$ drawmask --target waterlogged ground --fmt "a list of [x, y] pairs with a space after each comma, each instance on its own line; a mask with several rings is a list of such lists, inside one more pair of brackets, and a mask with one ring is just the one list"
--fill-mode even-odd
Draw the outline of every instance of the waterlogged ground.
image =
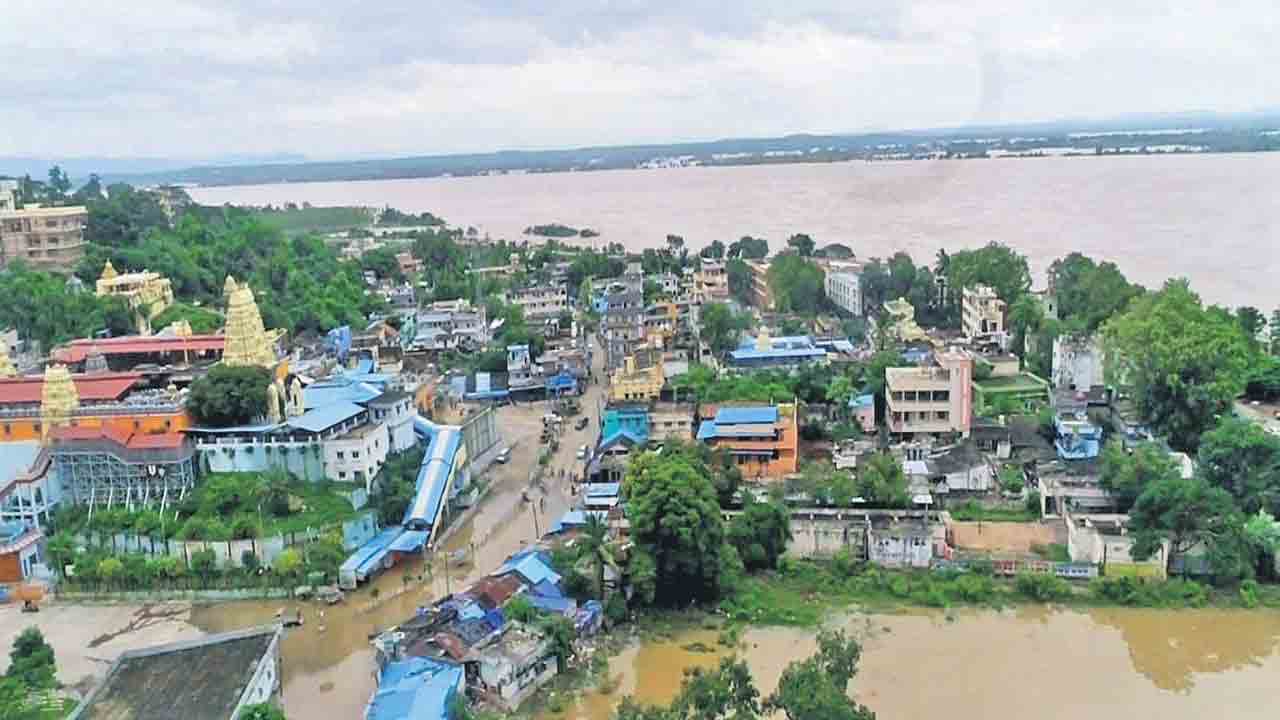
[[[1029, 606], [1007, 611], [927, 611], [888, 615], [857, 615], [838, 622], [859, 637], [865, 645], [861, 668], [852, 688], [859, 700], [886, 718], [946, 717], [953, 720], [1028, 717], [1048, 720], [1089, 718], [1234, 719], [1275, 718], [1280, 686], [1280, 613], [1263, 611], [1107, 609], [1078, 611]], [[715, 631], [691, 630], [669, 639], [634, 645], [611, 660], [606, 692], [589, 692], [559, 713], [545, 713], [539, 720], [607, 720], [622, 697], [628, 694], [647, 702], [666, 702], [677, 692], [684, 667], [713, 665], [730, 650], [718, 645]], [[809, 656], [815, 646], [813, 630], [759, 627], [745, 632], [736, 651], [747, 659], [763, 692], [771, 691], [788, 662]]]

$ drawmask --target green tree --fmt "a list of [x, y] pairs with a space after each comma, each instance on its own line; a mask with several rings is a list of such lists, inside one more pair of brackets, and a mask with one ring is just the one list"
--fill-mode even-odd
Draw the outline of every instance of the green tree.
[[816, 243], [809, 235], [801, 233], [792, 235], [787, 242], [788, 246], [795, 250], [797, 254], [803, 257], [810, 257], [813, 255]]
[[1241, 527], [1243, 523], [1228, 493], [1224, 490], [1210, 485], [1200, 477], [1186, 479], [1178, 475], [1155, 480], [1144, 489], [1130, 512], [1130, 533], [1134, 540], [1132, 555], [1139, 560], [1148, 558], [1161, 548], [1162, 542], [1169, 542], [1169, 559], [1186, 553], [1202, 543], [1212, 552], [1219, 541], [1229, 537], [1232, 527]]
[[1015, 302], [1031, 288], [1031, 275], [1026, 257], [1009, 247], [997, 242], [991, 242], [987, 246], [974, 250], [963, 250], [950, 255], [947, 267], [947, 283], [954, 297], [958, 298], [963, 288], [971, 288], [977, 285], [985, 285], [994, 289], [999, 297], [1010, 304]]
[[57, 687], [55, 655], [53, 649], [46, 641], [40, 630], [34, 627], [28, 627], [16, 636], [9, 657], [9, 666], [6, 672], [6, 677], [13, 679], [34, 690], [51, 689]]
[[203, 549], [191, 553], [190, 558], [190, 563], [192, 571], [204, 581], [207, 582], [217, 572], [217, 557], [214, 551], [210, 549]]
[[840, 631], [821, 631], [818, 637], [818, 652], [808, 659], [793, 663], [784, 670], [776, 690], [766, 700], [763, 706], [766, 712], [781, 712], [789, 720], [874, 720], [875, 713], [848, 697], [848, 683], [856, 673], [861, 653], [860, 644]]
[[1262, 332], [1266, 326], [1266, 318], [1259, 309], [1249, 306], [1243, 306], [1236, 309], [1236, 318], [1246, 336], [1251, 340], [1257, 342]]
[[700, 317], [701, 333], [712, 351], [718, 354], [724, 353], [737, 347], [739, 335], [749, 326], [749, 321], [745, 316], [733, 313], [728, 306], [722, 303], [709, 303], [703, 307]]
[[1273, 355], [1280, 356], [1280, 307], [1273, 312], [1268, 326], [1270, 353]]
[[606, 599], [605, 570], [606, 566], [615, 566], [609, 539], [609, 529], [607, 523], [597, 514], [590, 514], [578, 538], [579, 556], [585, 558], [593, 565], [595, 578], [595, 588], [597, 595], [602, 601]]
[[727, 261], [725, 266], [728, 286], [729, 291], [732, 297], [744, 306], [751, 306], [754, 302], [754, 277], [752, 271], [745, 261], [738, 258], [732, 258]]
[[1264, 509], [1274, 513], [1280, 511], [1280, 439], [1255, 423], [1229, 415], [1202, 436], [1197, 456], [1199, 473], [1210, 485], [1227, 490], [1245, 513], [1255, 513]]
[[840, 374], [832, 377], [825, 390], [826, 400], [834, 406], [838, 417], [847, 417], [849, 413], [849, 402], [855, 391], [852, 380], [848, 375]]
[[271, 381], [270, 372], [264, 368], [245, 366], [236, 367], [219, 364], [214, 366], [205, 376], [193, 381], [186, 405], [198, 423], [215, 427], [232, 426], [246, 423], [267, 414], [267, 387]]
[[1157, 442], [1141, 443], [1129, 450], [1120, 439], [1113, 439], [1106, 444], [1101, 454], [1100, 484], [1113, 495], [1123, 510], [1129, 508], [1148, 486], [1156, 482], [1179, 477], [1181, 472], [1177, 462]]
[[1132, 387], [1141, 412], [1180, 450], [1195, 451], [1202, 433], [1213, 425], [1216, 417], [1229, 411], [1231, 401], [1244, 390], [1247, 373], [1256, 356], [1252, 344], [1232, 317], [1223, 311], [1204, 308], [1185, 280], [1172, 280], [1160, 292], [1147, 294], [1131, 302], [1128, 311], [1109, 320], [1103, 329], [1109, 381]]
[[63, 200], [71, 190], [72, 184], [67, 174], [63, 171], [59, 165], [54, 165], [48, 172], [48, 181], [46, 188], [50, 201], [57, 202]]
[[273, 568], [276, 573], [289, 580], [296, 579], [303, 568], [303, 557], [295, 548], [287, 548], [278, 555], [273, 562]]
[[811, 315], [817, 311], [824, 297], [824, 273], [817, 265], [797, 254], [783, 253], [773, 260], [767, 273], [767, 279], [777, 310], [781, 312], [790, 312]]
[[740, 258], [745, 260], [762, 259], [768, 256], [768, 242], [762, 238], [754, 238], [750, 236], [744, 236], [729, 246], [727, 256], [731, 258]]
[[726, 247], [722, 241], [718, 240], [713, 240], [701, 253], [702, 257], [717, 260], [724, 258], [726, 250]]
[[1081, 253], [1074, 252], [1051, 263], [1048, 273], [1057, 303], [1059, 319], [1067, 324], [1070, 330], [1090, 334], [1100, 327], [1111, 317], [1123, 311], [1132, 300], [1144, 293], [1142, 288], [1129, 282], [1115, 264], [1110, 262], [1097, 263]]
[[859, 495], [876, 507], [906, 507], [910, 499], [907, 487], [907, 480], [901, 464], [890, 453], [875, 453], [858, 470], [856, 483]]
[[683, 456], [644, 454], [632, 460], [627, 472], [626, 487], [632, 538], [639, 549], [652, 558], [656, 576], [655, 603], [672, 607], [694, 601], [714, 601], [721, 593], [721, 557], [724, 551], [724, 529], [714, 488], [708, 476]]
[[742, 512], [732, 519], [727, 529], [727, 541], [735, 547], [746, 569], [750, 571], [766, 569], [775, 569], [791, 538], [790, 525], [790, 512], [780, 503], [755, 501], [749, 492]]
[[98, 575], [101, 579], [109, 584], [112, 584], [120, 579], [123, 574], [124, 568], [123, 563], [118, 558], [112, 557], [108, 557], [101, 560], [98, 564]]
[[564, 673], [575, 655], [574, 644], [576, 633], [573, 622], [563, 615], [544, 615], [538, 622], [538, 629], [550, 640], [552, 654], [556, 655], [559, 672]]
[[245, 706], [238, 714], [236, 720], [286, 720], [286, 717], [282, 710], [270, 703], [262, 703]]
[[391, 247], [383, 246], [364, 252], [360, 258], [360, 264], [362, 271], [372, 271], [381, 279], [388, 280], [395, 283], [401, 283], [406, 280], [399, 263], [396, 250]]

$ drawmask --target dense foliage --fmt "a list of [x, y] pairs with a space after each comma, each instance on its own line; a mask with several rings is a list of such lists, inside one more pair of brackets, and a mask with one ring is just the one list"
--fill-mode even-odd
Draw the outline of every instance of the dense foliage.
[[1230, 314], [1216, 307], [1205, 308], [1184, 280], [1169, 281], [1160, 291], [1138, 297], [1129, 304], [1127, 311], [1110, 319], [1103, 328], [1109, 380], [1131, 388], [1139, 409], [1175, 448], [1194, 452], [1202, 433], [1213, 425], [1215, 418], [1228, 412], [1232, 400], [1244, 390], [1249, 369], [1257, 356], [1256, 349]]
[[250, 366], [236, 367], [219, 364], [215, 366], [204, 376], [192, 383], [187, 401], [188, 410], [199, 424], [214, 427], [223, 427], [245, 424], [267, 414], [267, 386], [272, 382], [271, 373], [263, 368]]
[[704, 306], [700, 319], [700, 329], [703, 339], [714, 353], [720, 354], [736, 348], [742, 333], [751, 327], [751, 317], [744, 313], [734, 313], [726, 304], [713, 302]]
[[122, 319], [127, 330], [132, 323], [126, 307], [122, 316], [119, 298], [101, 299], [89, 291], [77, 291], [68, 287], [67, 278], [60, 275], [31, 269], [22, 262], [15, 262], [0, 271], [0, 296], [5, 299], [0, 305], [0, 327], [13, 327], [24, 338], [36, 341], [46, 350], [56, 344], [76, 338], [88, 337], [107, 327], [107, 312], [113, 313], [113, 323], [118, 329]]
[[824, 273], [817, 265], [799, 254], [789, 252], [778, 255], [771, 263], [767, 275], [767, 279], [776, 309], [781, 312], [788, 312], [811, 316], [820, 308], [824, 297]]

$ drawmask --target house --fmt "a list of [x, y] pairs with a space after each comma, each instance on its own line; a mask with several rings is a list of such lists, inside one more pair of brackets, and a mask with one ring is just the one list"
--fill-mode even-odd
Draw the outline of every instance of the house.
[[881, 513], [868, 517], [866, 546], [868, 562], [891, 568], [928, 568], [934, 557], [935, 544], [945, 543], [945, 530], [941, 524], [933, 521], [930, 512]]
[[759, 479], [776, 480], [798, 472], [798, 412], [794, 403], [769, 406], [704, 406], [699, 413], [705, 418], [698, 426], [697, 439], [713, 448], [726, 450], [734, 459], [745, 479]]
[[505, 303], [520, 306], [526, 320], [539, 322], [546, 319], [554, 319], [570, 310], [566, 286], [562, 285], [530, 286], [529, 287], [509, 290], [505, 296]]
[[648, 410], [649, 442], [660, 443], [669, 439], [687, 442], [693, 439], [695, 405], [691, 403], [656, 402], [651, 404]]
[[964, 287], [962, 293], [962, 328], [964, 336], [972, 340], [979, 341], [1007, 334], [1007, 304], [988, 286], [979, 284], [971, 287]]
[[934, 435], [953, 433], [968, 437], [973, 409], [972, 387], [973, 357], [963, 350], [953, 350], [931, 356], [921, 366], [913, 367], [885, 368], [887, 415], [890, 431], [900, 436], [912, 437], [918, 434]]
[[748, 260], [744, 261], [751, 273], [752, 286], [751, 290], [752, 294], [751, 301], [752, 305], [763, 312], [772, 312], [775, 308], [775, 303], [768, 279], [769, 261], [763, 260]]
[[848, 403], [853, 422], [861, 429], [863, 433], [870, 434], [876, 432], [876, 419], [874, 395], [868, 393], [850, 397]]
[[278, 626], [266, 626], [212, 635], [196, 640], [173, 643], [125, 652], [112, 664], [103, 682], [87, 696], [70, 716], [69, 720], [96, 720], [180, 718], [184, 720], [237, 720], [242, 709], [249, 705], [280, 702], [281, 670], [280, 647], [283, 630]]
[[810, 336], [787, 336], [772, 338], [762, 329], [755, 340], [746, 342], [728, 354], [728, 363], [731, 367], [741, 369], [755, 369], [770, 368], [793, 369], [805, 364], [826, 361], [828, 353], [824, 349], [817, 347]]
[[386, 663], [378, 675], [378, 685], [364, 713], [365, 720], [450, 720], [453, 716], [451, 708], [463, 685], [465, 674], [462, 666], [442, 659], [416, 656]]
[[396, 254], [396, 261], [402, 274], [408, 278], [413, 278], [422, 272], [422, 261], [415, 257], [412, 253], [405, 251]]
[[1098, 457], [1101, 448], [1102, 436], [1102, 428], [1091, 419], [1088, 412], [1088, 406], [1083, 397], [1072, 391], [1055, 393], [1054, 424], [1056, 434], [1055, 447], [1059, 458], [1065, 460], [1084, 460]]
[[986, 379], [973, 381], [973, 404], [975, 412], [985, 412], [1007, 409], [1015, 411], [1028, 411], [1035, 410], [1048, 404], [1050, 386], [1049, 382], [1029, 372], [1023, 371], [1016, 374], [994, 374]]
[[701, 303], [726, 302], [729, 297], [728, 281], [725, 262], [703, 259], [695, 277], [695, 286], [697, 295]]
[[1088, 563], [1101, 567], [1103, 574], [1110, 577], [1129, 577], [1162, 579], [1166, 578], [1169, 555], [1169, 545], [1167, 540], [1147, 560], [1137, 560], [1132, 555], [1133, 539], [1128, 530], [1129, 519], [1127, 515], [1105, 514], [1071, 515], [1065, 514], [1068, 551], [1073, 562]]
[[550, 638], [522, 627], [510, 625], [496, 642], [478, 652], [479, 678], [478, 688], [484, 696], [509, 711], [513, 711], [536, 690], [557, 675], [558, 663]]

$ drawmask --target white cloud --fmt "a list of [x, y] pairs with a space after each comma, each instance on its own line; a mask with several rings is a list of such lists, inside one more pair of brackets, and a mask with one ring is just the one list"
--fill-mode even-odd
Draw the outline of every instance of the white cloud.
[[367, 2], [273, 3], [136, 0], [118, 4], [17, 0], [0, 21], [0, 55], [11, 59], [0, 79], [0, 154], [175, 155], [292, 151], [319, 158], [368, 153], [425, 153], [941, 125], [1191, 109], [1243, 110], [1280, 104], [1280, 51], [1273, 39], [1280, 28], [1280, 6], [1269, 0], [1247, 0], [1232, 7], [1171, 8], [1168, 3], [1034, 0], [1028, 3], [801, 0], [778, 4], [747, 0], [736, 5], [696, 0], [654, 9], [648, 3], [581, 0], [559, 3], [488, 0], [400, 9]]

